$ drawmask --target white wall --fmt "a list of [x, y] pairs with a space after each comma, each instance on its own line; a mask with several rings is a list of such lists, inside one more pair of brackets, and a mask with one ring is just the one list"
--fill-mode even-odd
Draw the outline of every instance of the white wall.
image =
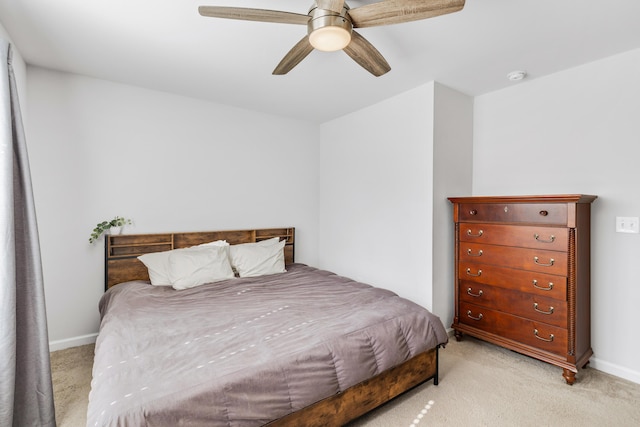
[[28, 66], [29, 114], [33, 125], [27, 133], [40, 233], [50, 336], [52, 349], [79, 344], [78, 337], [91, 337], [98, 329], [98, 301], [103, 292], [103, 244], [88, 245], [88, 236], [97, 222], [120, 215], [133, 218], [135, 225], [124, 232], [194, 231], [262, 227], [295, 226], [297, 231], [296, 260], [315, 265], [317, 258], [318, 125], [231, 108], [197, 100]]
[[471, 191], [472, 99], [442, 85], [430, 83], [354, 113], [321, 125], [320, 172], [320, 212], [319, 259], [321, 267], [371, 284], [389, 289], [430, 309], [450, 325], [453, 316], [453, 248], [452, 241], [453, 231], [451, 209], [446, 197], [460, 191]]
[[640, 301], [640, 234], [615, 233], [615, 216], [640, 216], [640, 199], [638, 195], [640, 147], [640, 50], [636, 50], [553, 75], [523, 83], [511, 88], [479, 97], [475, 101], [473, 194], [531, 194], [582, 193], [599, 195], [592, 207], [592, 346], [595, 351], [591, 366], [640, 383], [640, 342], [637, 338], [637, 314]]
[[431, 242], [430, 238], [432, 182], [433, 84], [429, 84], [321, 125], [320, 162], [319, 266], [354, 279], [389, 289], [428, 308], [432, 307], [431, 272]]

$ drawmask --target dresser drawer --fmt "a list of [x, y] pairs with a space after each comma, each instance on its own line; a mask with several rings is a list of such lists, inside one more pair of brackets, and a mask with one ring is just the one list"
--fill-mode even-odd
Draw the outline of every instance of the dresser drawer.
[[[542, 296], [558, 300], [566, 301], [567, 297], [567, 277], [520, 270], [495, 266], [491, 266], [472, 263], [459, 263], [458, 277], [461, 283], [466, 282], [472, 282], [491, 285]], [[481, 270], [480, 274], [477, 273]]]
[[460, 301], [464, 301], [469, 303], [507, 313], [561, 327], [567, 327], [567, 302], [550, 298], [508, 289], [482, 284], [471, 282], [461, 281], [459, 288], [459, 295]]
[[501, 225], [497, 224], [481, 223], [459, 223], [459, 242], [481, 243], [512, 246], [550, 250], [563, 251], [567, 251], [568, 247], [568, 229], [559, 227], [548, 227]]
[[568, 225], [568, 205], [563, 203], [474, 203], [460, 203], [458, 213], [460, 222], [485, 222], [518, 223]]
[[568, 272], [568, 257], [566, 252], [549, 251], [534, 249], [481, 244], [461, 243], [459, 250], [459, 263], [471, 263], [497, 265], [517, 269], [540, 272], [549, 274], [560, 275], [566, 275]]
[[568, 349], [568, 335], [566, 329], [540, 322], [501, 312], [461, 301], [459, 307], [459, 321], [464, 324], [491, 333], [549, 352], [566, 357]]

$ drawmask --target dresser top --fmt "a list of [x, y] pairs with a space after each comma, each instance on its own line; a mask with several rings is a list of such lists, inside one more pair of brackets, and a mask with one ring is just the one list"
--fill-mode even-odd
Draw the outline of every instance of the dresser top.
[[598, 197], [594, 195], [574, 194], [557, 194], [553, 195], [535, 195], [519, 196], [515, 195], [511, 196], [478, 196], [456, 197], [449, 197], [448, 200], [453, 203], [591, 203]]

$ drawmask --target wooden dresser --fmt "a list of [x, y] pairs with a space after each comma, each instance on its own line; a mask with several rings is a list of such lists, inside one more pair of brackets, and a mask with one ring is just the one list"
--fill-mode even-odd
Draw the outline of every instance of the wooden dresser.
[[455, 313], [452, 327], [458, 341], [464, 333], [561, 367], [567, 384], [573, 384], [579, 367], [584, 367], [592, 355], [590, 340], [590, 206], [597, 196], [585, 195], [549, 195], [545, 196], [457, 197], [451, 197], [455, 227], [456, 274], [455, 287]]

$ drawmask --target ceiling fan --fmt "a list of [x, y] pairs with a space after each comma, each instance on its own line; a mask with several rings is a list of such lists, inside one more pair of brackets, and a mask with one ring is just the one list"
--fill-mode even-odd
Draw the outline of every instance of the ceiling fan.
[[424, 19], [459, 11], [464, 7], [465, 0], [386, 0], [350, 9], [344, 0], [315, 0], [307, 15], [288, 12], [262, 9], [213, 6], [200, 6], [198, 10], [201, 16], [231, 19], [291, 24], [307, 25], [307, 33], [285, 56], [273, 71], [273, 75], [283, 75], [289, 72], [313, 50], [332, 51], [343, 50], [356, 62], [375, 76], [380, 76], [390, 71], [391, 67], [377, 49], [363, 37], [352, 29], [394, 24]]

